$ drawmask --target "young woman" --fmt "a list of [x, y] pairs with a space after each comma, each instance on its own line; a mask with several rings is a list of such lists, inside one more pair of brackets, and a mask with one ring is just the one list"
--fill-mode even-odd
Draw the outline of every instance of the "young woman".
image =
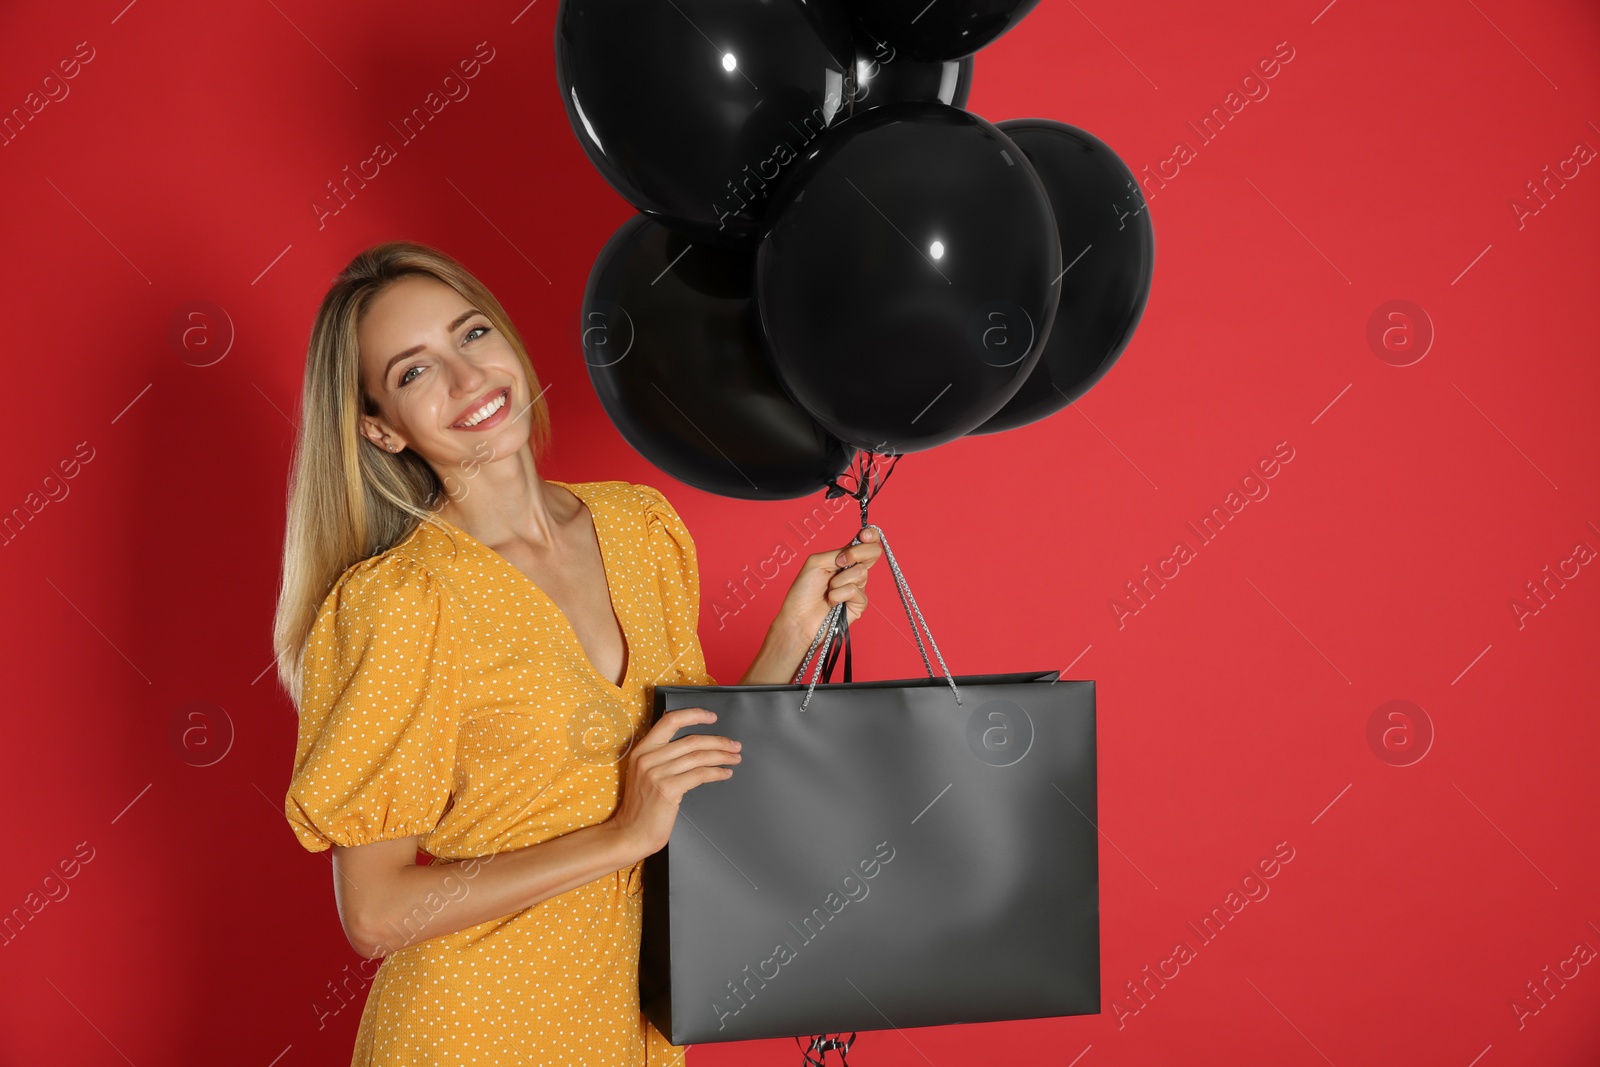
[[[637, 990], [643, 860], [667, 843], [684, 792], [734, 774], [739, 745], [718, 734], [674, 734], [716, 716], [702, 707], [671, 711], [646, 730], [654, 684], [712, 684], [697, 636], [699, 581], [694, 541], [673, 507], [656, 488], [620, 481], [568, 483], [542, 477], [537, 464], [550, 439], [544, 392], [515, 329], [490, 291], [446, 254], [399, 241], [361, 252], [329, 288], [310, 335], [275, 632], [280, 679], [300, 710], [298, 741], [284, 813], [305, 849], [332, 852], [336, 904], [351, 947], [377, 965], [360, 1022], [352, 1064], [682, 1064], [684, 1050], [670, 1045], [640, 1013]], [[883, 552], [872, 530], [860, 544], [806, 558], [741, 683], [789, 683], [830, 607], [843, 601], [852, 622], [864, 611], [867, 570]]]

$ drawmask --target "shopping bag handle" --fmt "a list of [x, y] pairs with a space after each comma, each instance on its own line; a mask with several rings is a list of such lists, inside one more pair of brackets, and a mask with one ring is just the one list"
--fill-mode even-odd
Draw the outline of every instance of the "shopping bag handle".
[[[930, 645], [959, 706], [961, 697], [948, 668], [881, 528], [869, 523], [862, 528], [876, 530], [903, 606], [906, 612], [929, 678], [937, 677], [927, 654]], [[806, 710], [816, 686], [823, 675], [829, 647], [848, 626], [845, 603], [833, 605], [814, 638], [796, 673], [794, 681], [799, 684], [821, 645], [823, 649], [823, 660], [819, 660], [817, 670], [813, 673], [801, 706], [802, 711]], [[859, 531], [850, 545], [862, 543]], [[927, 632], [927, 645], [923, 643], [922, 631]]]

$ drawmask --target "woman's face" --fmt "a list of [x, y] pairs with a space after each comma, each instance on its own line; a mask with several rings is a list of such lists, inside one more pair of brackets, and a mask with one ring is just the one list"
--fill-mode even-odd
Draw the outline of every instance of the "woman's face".
[[529, 443], [531, 399], [521, 361], [489, 319], [450, 287], [428, 276], [409, 276], [391, 284], [374, 299], [358, 331], [363, 386], [379, 407], [378, 417], [360, 416], [360, 432], [386, 451], [415, 448], [450, 485], [449, 475], [459, 467], [512, 454]]

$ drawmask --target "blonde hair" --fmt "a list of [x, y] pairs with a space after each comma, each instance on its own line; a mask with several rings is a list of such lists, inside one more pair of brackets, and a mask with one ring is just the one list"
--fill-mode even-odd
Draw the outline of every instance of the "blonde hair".
[[399, 543], [422, 521], [429, 521], [446, 488], [429, 464], [411, 448], [391, 454], [359, 433], [359, 415], [378, 416], [379, 408], [361, 386], [358, 329], [374, 299], [391, 284], [407, 276], [428, 276], [450, 287], [486, 316], [520, 358], [533, 395], [531, 447], [536, 460], [548, 449], [550, 434], [548, 407], [524, 344], [501, 304], [479, 280], [446, 253], [418, 243], [399, 241], [375, 245], [359, 253], [336, 278], [322, 300], [311, 329], [303, 383], [300, 425], [293, 454], [279, 595], [272, 633], [279, 681], [299, 706], [305, 646], [321, 603], [346, 569]]

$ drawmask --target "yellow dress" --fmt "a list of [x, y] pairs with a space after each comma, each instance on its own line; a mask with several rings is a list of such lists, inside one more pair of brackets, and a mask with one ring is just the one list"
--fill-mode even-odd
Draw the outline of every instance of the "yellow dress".
[[[615, 611], [629, 647], [623, 685], [613, 684], [590, 663], [563, 612], [510, 561], [450, 523], [443, 531], [424, 521], [397, 546], [347, 569], [320, 607], [307, 647], [295, 763], [284, 811], [301, 844], [312, 852], [422, 834], [422, 850], [444, 861], [521, 849], [610, 818], [619, 802], [621, 758], [648, 723], [654, 684], [712, 684], [698, 639], [699, 583], [695, 545], [678, 514], [657, 489], [623, 481], [555, 483], [583, 499], [593, 517]], [[447, 897], [430, 897], [407, 923], [422, 939], [384, 957], [372, 981], [358, 1031], [352, 1066], [558, 1064], [588, 1067], [683, 1065], [685, 1048], [672, 1046], [639, 1012], [638, 971], [643, 861], [522, 910], [454, 933], [428, 936], [425, 924], [470, 890], [467, 866]]]

